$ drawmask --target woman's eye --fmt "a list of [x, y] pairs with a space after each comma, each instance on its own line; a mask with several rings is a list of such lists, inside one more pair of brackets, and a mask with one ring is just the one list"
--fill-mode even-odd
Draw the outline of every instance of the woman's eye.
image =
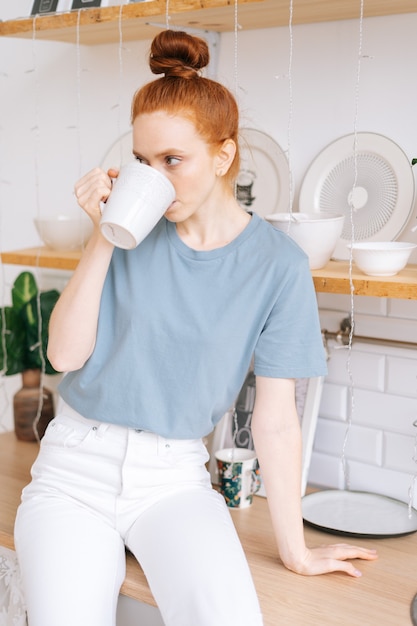
[[147, 164], [146, 160], [139, 156], [135, 155], [135, 161], [136, 159], [139, 163], [146, 164]]
[[180, 158], [172, 156], [170, 156], [166, 158], [166, 161], [167, 165], [172, 166], [177, 165], [181, 160]]

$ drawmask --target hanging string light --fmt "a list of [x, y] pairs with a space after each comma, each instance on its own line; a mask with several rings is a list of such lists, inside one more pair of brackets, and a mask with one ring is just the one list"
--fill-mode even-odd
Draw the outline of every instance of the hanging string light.
[[[292, 212], [293, 186], [292, 163], [292, 135], [293, 113], [293, 85], [292, 81], [293, 59], [293, 0], [290, 0], [289, 7], [289, 22], [288, 26], [289, 32], [289, 50], [288, 73], [288, 115], [287, 138], [287, 155], [289, 175], [289, 205], [288, 209], [290, 213]], [[289, 220], [288, 225], [290, 227], [291, 220]]]
[[234, 87], [235, 97], [238, 98], [238, 33], [239, 29], [238, 14], [238, 0], [235, 0], [234, 5]]
[[81, 130], [81, 58], [80, 33], [81, 8], [77, 11], [76, 34], [76, 105], [76, 113], [77, 135], [78, 162], [79, 166], [79, 178], [82, 174], [82, 153]]
[[[349, 258], [350, 311], [350, 325], [348, 342], [346, 346], [348, 353], [346, 364], [349, 383], [349, 393], [350, 405], [348, 414], [347, 425], [344, 436], [342, 447], [342, 454], [341, 459], [344, 479], [346, 489], [350, 490], [350, 476], [346, 453], [351, 430], [353, 417], [355, 409], [355, 388], [352, 367], [352, 348], [355, 320], [354, 287], [352, 276], [353, 264], [352, 247], [350, 247]], [[358, 133], [359, 97], [361, 74], [361, 65], [363, 41], [364, 0], [360, 0], [359, 32], [358, 53], [354, 101], [353, 140], [353, 159], [354, 173], [352, 187], [352, 192], [349, 196], [349, 212], [351, 236], [351, 242], [355, 242], [355, 237], [353, 191], [356, 187], [358, 178], [358, 158], [357, 137]]]
[[36, 23], [37, 15], [34, 15], [32, 22], [32, 69], [28, 71], [34, 73], [34, 98], [33, 105], [35, 123], [32, 129], [35, 138], [34, 141], [35, 148], [34, 153], [34, 164], [35, 186], [35, 195], [36, 211], [38, 218], [40, 215], [40, 197], [39, 174], [39, 163], [40, 141], [39, 101], [39, 83], [37, 61], [36, 36]]
[[[123, 56], [123, 29], [122, 25], [123, 11], [123, 4], [121, 4], [119, 8], [118, 21], [118, 34], [119, 38], [118, 51], [119, 75], [119, 92], [118, 113], [117, 120], [118, 136], [121, 137], [121, 129], [122, 125], [121, 118], [123, 82], [124, 75]], [[120, 163], [122, 163], [123, 155], [123, 151], [122, 142], [120, 142]]]
[[[0, 430], [7, 431], [8, 429], [5, 423], [5, 419], [9, 413], [10, 405], [10, 401], [6, 386], [5, 377], [4, 375], [8, 368], [6, 346], [6, 325], [5, 310], [2, 306], [0, 310], [1, 322], [1, 334], [0, 338], [2, 354], [4, 355], [3, 362], [3, 368], [0, 372]], [[4, 179], [0, 173], [0, 250], [3, 250], [3, 216], [4, 218], [3, 209], [4, 204], [2, 194], [3, 185], [10, 185], [10, 181]], [[5, 267], [0, 258], [2, 287], [1, 294], [1, 301], [5, 303], [5, 296], [6, 276]], [[9, 75], [4, 71], [0, 71], [0, 77], [7, 79]], [[0, 126], [0, 131], [3, 131], [3, 127]]]
[[[408, 510], [408, 516], [410, 520], [412, 518], [413, 510], [413, 505], [415, 490], [415, 485], [417, 481], [417, 429], [415, 434], [414, 439], [413, 454], [412, 459], [416, 465], [416, 470], [412, 478], [411, 484], [409, 489]], [[417, 419], [413, 423], [414, 428], [417, 428]]]
[[[40, 201], [40, 186], [39, 173], [40, 151], [40, 142], [41, 140], [39, 106], [40, 94], [37, 57], [36, 34], [36, 20], [37, 16], [35, 15], [32, 22], [32, 65], [34, 76], [34, 101], [35, 123], [33, 130], [35, 134], [34, 166], [35, 172], [35, 187], [36, 209], [37, 216], [40, 217], [41, 208]], [[43, 390], [45, 379], [45, 367], [46, 365], [42, 347], [42, 318], [41, 309], [40, 290], [38, 289], [36, 298], [37, 316], [38, 314], [37, 343], [30, 349], [38, 350], [41, 363], [40, 390], [38, 398], [38, 403], [37, 412], [32, 426], [36, 441], [40, 442], [38, 431], [38, 425], [42, 411], [44, 399]], [[35, 274], [38, 274], [41, 250], [40, 245], [37, 249], [35, 268]]]
[[166, 0], [165, 9], [165, 25], [167, 30], [171, 29], [170, 28], [170, 23], [169, 25], [170, 20], [169, 9], [169, 0]]
[[[1, 401], [0, 405], [1, 409], [0, 422], [0, 428], [5, 430], [5, 427], [2, 422], [5, 415], [4, 408], [7, 408], [9, 403], [5, 390], [4, 379], [2, 375], [7, 369], [6, 341], [5, 336], [5, 312], [3, 306], [0, 313], [1, 317], [1, 328], [2, 330], [0, 339], [3, 355], [5, 355], [5, 361], [3, 364], [3, 370], [0, 374], [1, 378], [0, 385], [0, 390], [3, 401], [3, 395], [6, 402]], [[2, 191], [3, 185], [8, 183], [2, 177], [0, 171], [0, 249], [3, 250], [3, 208], [4, 204], [2, 200]], [[1, 263], [2, 293], [1, 291], [2, 303], [5, 299], [5, 288], [6, 280], [4, 264]], [[0, 77], [7, 78], [7, 74], [0, 71]], [[2, 132], [4, 128], [0, 127], [0, 131]]]
[[[3, 368], [0, 374], [0, 429], [6, 431], [7, 429], [4, 420], [9, 411], [10, 403], [9, 397], [6, 389], [5, 378], [4, 374], [7, 370], [6, 334], [5, 323], [6, 323], [4, 306], [0, 308], [1, 323], [1, 335], [0, 337], [2, 354], [4, 355], [3, 364]], [[6, 279], [4, 265], [5, 264], [1, 263], [2, 281], [2, 302], [4, 302], [5, 294], [5, 287]], [[0, 196], [0, 208], [2, 208], [3, 204]], [[2, 233], [4, 229], [0, 228], [0, 233]], [[1, 209], [1, 218], [3, 217], [3, 213]], [[2, 244], [0, 249], [3, 249]]]
[[[239, 28], [238, 17], [238, 0], [235, 0], [234, 3], [234, 93], [237, 103], [238, 101], [239, 80], [238, 77], [238, 32]], [[234, 182], [234, 192], [235, 198], [237, 198], [238, 192], [238, 184], [237, 179]], [[234, 441], [236, 437], [236, 431], [234, 434]], [[238, 424], [235, 420], [235, 426]]]
[[[235, 97], [238, 101], [238, 30], [239, 26], [238, 21], [238, 0], [235, 0], [234, 3], [234, 87]], [[234, 449], [236, 446], [236, 441], [238, 436], [239, 430], [238, 418], [237, 413], [235, 405], [231, 412], [226, 415], [231, 415], [232, 423], [232, 448]], [[237, 181], [235, 181], [234, 186], [234, 192], [236, 198], [237, 196]], [[233, 455], [232, 458], [233, 461]]]

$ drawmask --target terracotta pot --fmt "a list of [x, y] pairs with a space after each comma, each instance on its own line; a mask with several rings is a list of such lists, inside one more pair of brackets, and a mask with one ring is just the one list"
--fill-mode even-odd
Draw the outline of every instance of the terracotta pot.
[[[38, 369], [30, 369], [22, 372], [22, 387], [14, 396], [13, 402], [15, 431], [17, 439], [25, 441], [39, 441], [43, 436], [47, 426], [54, 416], [53, 396], [51, 391], [44, 387], [41, 387], [41, 371]], [[35, 427], [35, 422], [40, 406], [41, 406], [40, 418]]]

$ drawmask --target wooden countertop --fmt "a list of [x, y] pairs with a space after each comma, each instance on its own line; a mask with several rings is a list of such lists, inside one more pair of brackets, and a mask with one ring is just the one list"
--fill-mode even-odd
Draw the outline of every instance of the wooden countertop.
[[[265, 620], [265, 626], [335, 626], [405, 626], [410, 624], [410, 604], [417, 590], [417, 534], [381, 540], [354, 540], [357, 544], [377, 547], [380, 559], [373, 563], [357, 563], [364, 576], [359, 579], [352, 579], [341, 573], [315, 577], [302, 577], [285, 569], [276, 556], [272, 530], [265, 498], [256, 497], [253, 507], [231, 513], [247, 555], [259, 596]], [[0, 545], [13, 548], [13, 530], [15, 514], [22, 488], [29, 480], [29, 469], [37, 453], [37, 444], [17, 441], [14, 432], [0, 434]], [[132, 556], [127, 555], [127, 573], [122, 589], [122, 593], [146, 603], [155, 604], [142, 570]], [[306, 537], [308, 545], [340, 542], [341, 538], [320, 532], [306, 527]]]

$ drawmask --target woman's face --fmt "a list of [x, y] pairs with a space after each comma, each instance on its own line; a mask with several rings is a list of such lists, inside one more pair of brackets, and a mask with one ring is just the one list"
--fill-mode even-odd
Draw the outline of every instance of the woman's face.
[[205, 140], [198, 134], [193, 123], [183, 116], [168, 114], [164, 110], [138, 115], [133, 124], [133, 152], [137, 159], [163, 173], [173, 183], [176, 193], [176, 198], [165, 214], [166, 218], [174, 222], [184, 221], [197, 213], [202, 215], [212, 207], [216, 207], [224, 192], [221, 177], [216, 176], [216, 171], [222, 168], [222, 154], [213, 154]]

